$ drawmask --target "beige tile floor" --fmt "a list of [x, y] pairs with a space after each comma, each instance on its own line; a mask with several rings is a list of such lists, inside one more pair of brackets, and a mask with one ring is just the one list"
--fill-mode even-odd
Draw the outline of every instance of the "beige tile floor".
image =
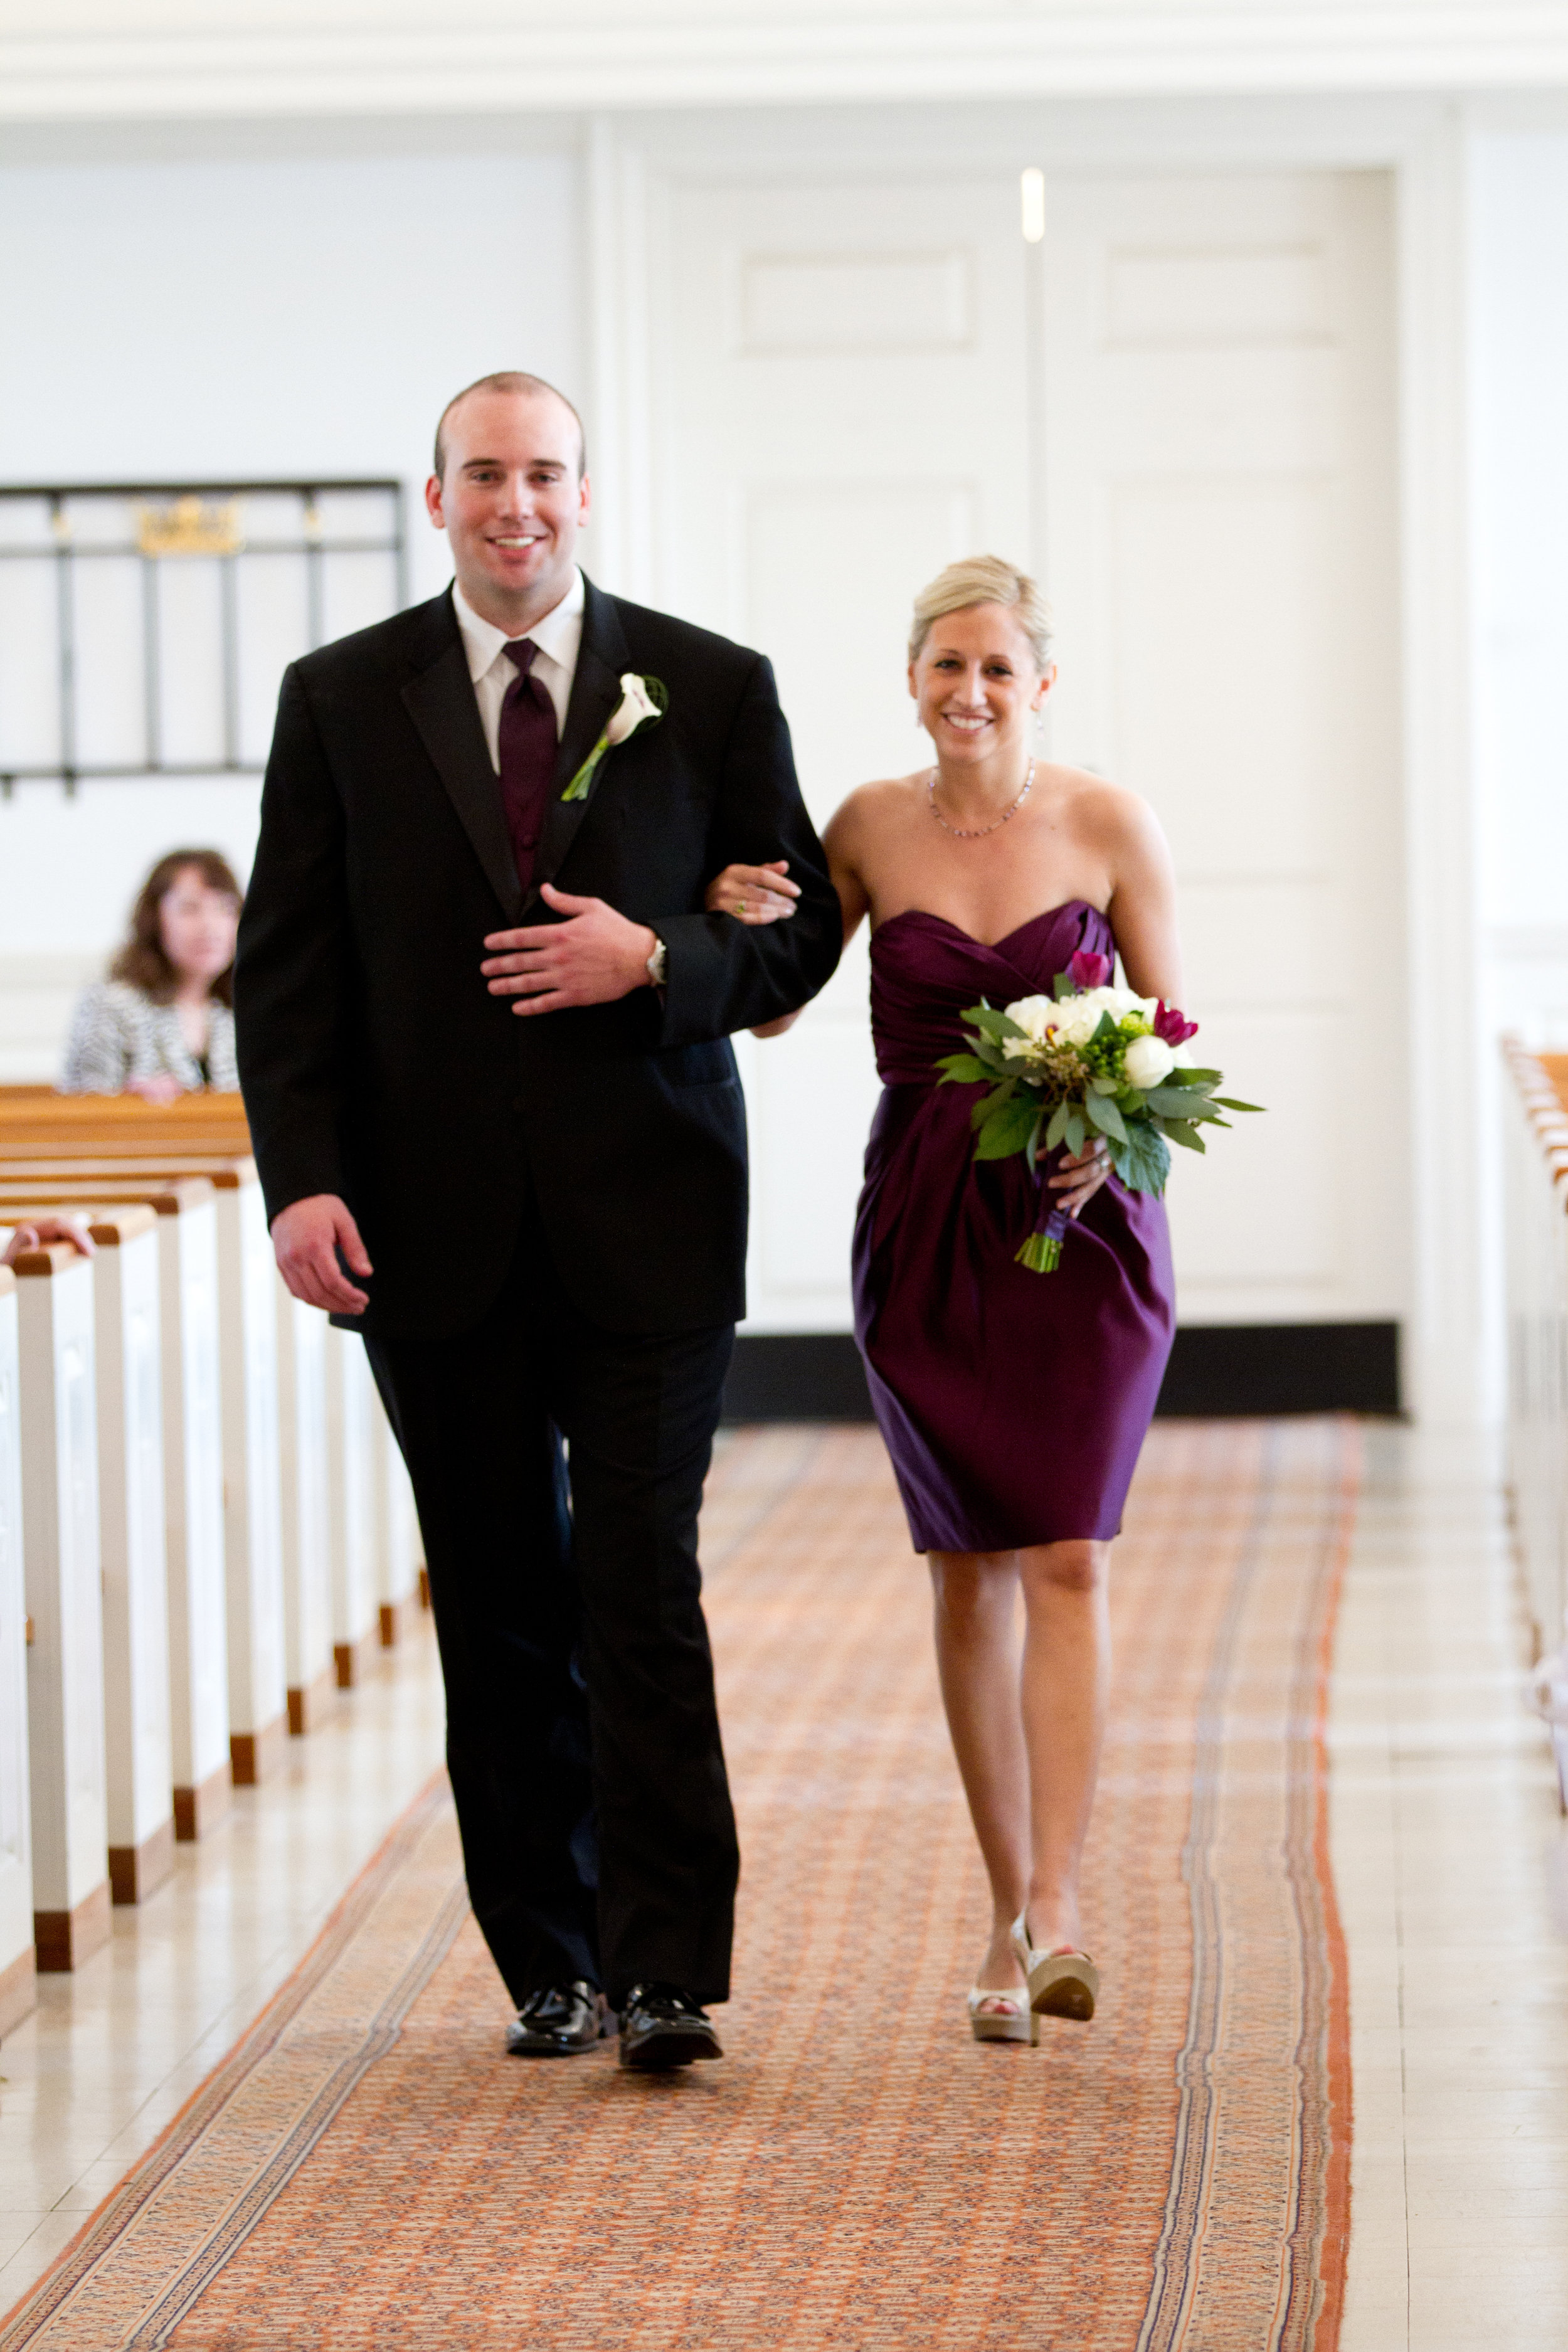
[[[1523, 1702], [1524, 1633], [1500, 1499], [1485, 1447], [1376, 1426], [1367, 1431], [1369, 1476], [1341, 1614], [1331, 1730], [1334, 1864], [1351, 1957], [1355, 2116], [1350, 2278], [1342, 2352], [1560, 2352], [1568, 2342], [1568, 1843], [1544, 1738]], [[45, 1979], [39, 2009], [0, 2049], [0, 2309], [18, 2296], [243, 2029], [298, 1958], [354, 1872], [439, 1760], [443, 1708], [427, 1620], [318, 1735], [290, 1746], [286, 1772], [260, 1790], [240, 1792], [232, 1819], [199, 1848], [181, 1848], [175, 1880], [142, 1909], [116, 1911], [112, 1944], [76, 1977]]]
[[1568, 2334], [1568, 1848], [1546, 1738], [1524, 1700], [1526, 1634], [1500, 1499], [1484, 1444], [1382, 1426], [1367, 1430], [1368, 1475], [1339, 1623], [1331, 1732], [1333, 1864], [1351, 1960], [1354, 2116], [1351, 2252], [1342, 2352], [1563, 2352]]
[[445, 1717], [432, 1628], [424, 1616], [396, 1650], [381, 1654], [366, 1680], [310, 1738], [289, 1741], [284, 1769], [260, 1789], [236, 1791], [234, 1812], [201, 1844], [178, 1847], [175, 1876], [142, 1906], [115, 1908], [111, 1943], [78, 1973], [42, 1978], [38, 2010], [0, 2045], [0, 2313], [5, 2311], [61, 2249], [139, 2153], [152, 2142], [294, 1966], [364, 1860], [440, 1762]]

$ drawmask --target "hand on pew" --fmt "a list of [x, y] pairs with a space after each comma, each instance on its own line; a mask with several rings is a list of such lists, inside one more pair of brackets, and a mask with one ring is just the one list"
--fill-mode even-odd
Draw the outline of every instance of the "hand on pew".
[[95, 1245], [80, 1220], [57, 1216], [40, 1216], [18, 1226], [0, 1255], [0, 1265], [12, 1265], [22, 1254], [58, 1242], [68, 1243], [83, 1255], [91, 1256], [95, 1251]]
[[160, 1073], [143, 1077], [128, 1077], [122, 1088], [123, 1093], [133, 1095], [153, 1105], [165, 1106], [178, 1100], [184, 1091], [178, 1079], [169, 1073]]
[[340, 1266], [339, 1255], [352, 1273], [368, 1277], [374, 1271], [352, 1213], [339, 1196], [325, 1194], [306, 1197], [279, 1211], [270, 1229], [279, 1269], [290, 1294], [302, 1302], [332, 1312], [358, 1315], [369, 1305], [368, 1295], [350, 1283]]

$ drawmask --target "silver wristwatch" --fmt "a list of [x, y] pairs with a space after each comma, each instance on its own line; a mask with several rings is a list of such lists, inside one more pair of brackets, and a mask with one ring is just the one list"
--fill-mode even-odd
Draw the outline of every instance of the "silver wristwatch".
[[666, 985], [668, 966], [668, 952], [666, 943], [659, 939], [647, 960], [646, 966], [651, 984], [656, 988], [662, 988]]

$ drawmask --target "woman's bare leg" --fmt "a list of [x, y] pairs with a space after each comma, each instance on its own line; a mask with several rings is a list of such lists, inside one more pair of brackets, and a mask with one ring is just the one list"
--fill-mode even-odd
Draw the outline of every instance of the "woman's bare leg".
[[1027, 1749], [1031, 1834], [1027, 1914], [1031, 1943], [1044, 1951], [1081, 1948], [1079, 1873], [1093, 1801], [1105, 1721], [1110, 1660], [1108, 1596], [1109, 1543], [1068, 1541], [1028, 1548], [1017, 1555], [1026, 1616], [1021, 1689], [1023, 1737]]
[[934, 1553], [928, 1556], [933, 1591], [935, 1644], [940, 1681], [953, 1748], [991, 1888], [994, 1916], [990, 1944], [975, 1982], [1002, 1990], [1016, 1988], [1023, 1979], [1008, 1941], [1008, 1927], [1023, 1907], [1031, 1882], [1029, 1766], [1021, 1712], [1017, 1627], [1018, 1561], [1016, 1554], [978, 1555]]

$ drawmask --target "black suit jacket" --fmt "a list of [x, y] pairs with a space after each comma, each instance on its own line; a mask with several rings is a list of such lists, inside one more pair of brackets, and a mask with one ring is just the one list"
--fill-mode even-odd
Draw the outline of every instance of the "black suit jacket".
[[[645, 1334], [721, 1323], [742, 1315], [747, 1192], [744, 1108], [728, 1034], [797, 1007], [825, 984], [840, 952], [840, 910], [795, 779], [789, 738], [767, 660], [715, 635], [588, 587], [577, 670], [531, 891], [523, 901], [450, 593], [301, 658], [286, 672], [263, 795], [259, 845], [240, 930], [235, 992], [240, 1076], [269, 1215], [312, 1193], [340, 1193], [355, 1214], [375, 1268], [365, 1330], [449, 1334], [478, 1321], [507, 1276], [531, 1182], [561, 1276], [576, 1305], [609, 1328]], [[605, 1004], [521, 1019], [489, 992], [479, 970], [485, 933], [525, 920], [555, 920], [538, 895], [545, 880], [650, 925], [668, 946], [668, 986]], [[784, 857], [803, 893], [795, 918], [763, 929], [703, 912], [705, 885], [728, 863]], [[624, 671], [658, 677], [669, 692], [662, 720], [604, 757], [586, 802], [560, 799], [618, 701]]]

